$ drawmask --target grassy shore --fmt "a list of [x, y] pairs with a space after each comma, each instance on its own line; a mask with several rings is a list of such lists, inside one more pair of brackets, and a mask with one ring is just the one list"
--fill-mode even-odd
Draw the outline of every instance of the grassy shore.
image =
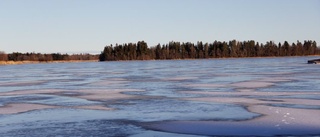
[[[80, 62], [99, 62], [99, 60], [64, 60], [62, 61], [0, 61], [0, 65], [11, 65], [26, 64], [30, 64], [47, 63], [63, 63]], [[208, 59], [228, 59], [245, 58], [273, 58], [290, 57], [303, 57], [305, 56], [268, 56], [266, 57], [234, 57], [216, 58], [205, 58]], [[162, 60], [198, 60], [196, 59], [188, 58], [186, 59], [159, 59]], [[146, 60], [117, 60], [120, 61], [148, 61]], [[314, 57], [320, 57], [320, 55], [307, 55], [305, 57], [309, 56]], [[152, 60], [154, 60], [153, 58]]]
[[67, 60], [65, 61], [0, 61], [0, 65], [12, 65], [27, 64], [31, 64], [46, 63], [63, 63], [78, 62], [98, 62], [98, 60]]

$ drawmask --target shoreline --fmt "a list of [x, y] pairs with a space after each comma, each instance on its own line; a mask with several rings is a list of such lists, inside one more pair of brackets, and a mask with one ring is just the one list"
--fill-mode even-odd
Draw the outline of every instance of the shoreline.
[[97, 60], [65, 60], [65, 61], [63, 60], [61, 61], [0, 61], [0, 65], [14, 65], [29, 64], [40, 64], [55, 63], [70, 63], [85, 62], [100, 62]]
[[305, 56], [275, 56], [257, 57], [233, 57], [215, 58], [196, 58], [176, 59], [159, 59], [141, 60], [124, 60], [108, 61], [90, 60], [70, 60], [52, 61], [0, 61], [0, 65], [12, 65], [29, 64], [36, 64], [53, 63], [69, 63], [86, 62], [118, 62], [137, 61], [158, 61], [175, 60], [193, 60], [210, 59], [208, 60], [215, 59], [231, 59], [248, 58], [277, 58], [294, 57], [320, 57], [320, 55], [309, 55]]
[[304, 56], [268, 56], [252, 57], [229, 57], [213, 58], [187, 58], [181, 59], [183, 58], [173, 59], [149, 59], [141, 60], [137, 59], [135, 60], [113, 60], [99, 61], [98, 59], [98, 62], [118, 62], [135, 61], [165, 61], [170, 60], [168, 61], [173, 60], [173, 61], [176, 60], [203, 60], [220, 59], [241, 59], [250, 58], [248, 59], [253, 58], [279, 58], [296, 57], [320, 57], [320, 55], [306, 55]]

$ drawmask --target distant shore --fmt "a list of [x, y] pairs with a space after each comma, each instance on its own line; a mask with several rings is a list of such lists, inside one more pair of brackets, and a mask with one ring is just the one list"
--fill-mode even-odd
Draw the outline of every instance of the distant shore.
[[32, 64], [47, 63], [64, 63], [79, 62], [98, 62], [98, 60], [63, 60], [61, 61], [0, 61], [0, 65], [12, 65], [27, 64]]
[[[12, 65], [27, 64], [31, 64], [48, 63], [66, 63], [83, 62], [99, 62], [99, 60], [62, 60], [60, 61], [0, 61], [0, 65]], [[275, 58], [280, 57], [278, 58], [285, 57], [312, 57], [312, 56], [316, 57], [320, 57], [320, 55], [309, 55], [305, 56], [276, 56], [258, 57], [233, 57], [215, 58], [205, 58], [208, 59], [229, 59], [246, 58]], [[160, 60], [197, 60], [199, 59], [194, 59], [189, 58], [185, 59], [157, 59]], [[146, 61], [153, 60], [155, 59], [151, 59], [147, 60], [116, 60], [119, 61]]]

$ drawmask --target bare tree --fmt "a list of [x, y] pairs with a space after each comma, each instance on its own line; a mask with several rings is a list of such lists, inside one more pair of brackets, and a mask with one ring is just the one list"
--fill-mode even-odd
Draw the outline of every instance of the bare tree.
[[8, 57], [6, 53], [2, 51], [0, 51], [0, 61], [7, 61], [8, 59]]

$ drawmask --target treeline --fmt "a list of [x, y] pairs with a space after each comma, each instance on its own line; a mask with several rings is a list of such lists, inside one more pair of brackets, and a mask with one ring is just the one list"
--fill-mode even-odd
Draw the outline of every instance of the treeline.
[[240, 42], [240, 41], [233, 40], [228, 42], [214, 41], [213, 43], [209, 43], [197, 42], [196, 44], [188, 42], [184, 43], [171, 41], [167, 44], [163, 45], [158, 44], [158, 45], [149, 48], [146, 42], [142, 41], [135, 43], [128, 43], [120, 45], [116, 44], [115, 46], [111, 45], [105, 47], [99, 57], [99, 61], [106, 61], [129, 60], [150, 60], [185, 59], [193, 59], [216, 58], [241, 57], [268, 57], [291, 56], [297, 56], [316, 55], [320, 55], [320, 50], [317, 46], [317, 42], [309, 40], [302, 42], [296, 41], [298, 42], [290, 44], [286, 41], [283, 43], [279, 43], [277, 44], [271, 41], [265, 43], [261, 43], [253, 41], [254, 40]]
[[56, 53], [49, 54], [33, 53], [24, 53], [14, 52], [9, 54], [3, 53], [5, 52], [0, 52], [0, 61], [38, 61], [42, 62], [55, 61], [61, 61], [80, 60], [97, 60], [99, 59], [99, 55], [83, 54], [72, 54], [72, 55]]

